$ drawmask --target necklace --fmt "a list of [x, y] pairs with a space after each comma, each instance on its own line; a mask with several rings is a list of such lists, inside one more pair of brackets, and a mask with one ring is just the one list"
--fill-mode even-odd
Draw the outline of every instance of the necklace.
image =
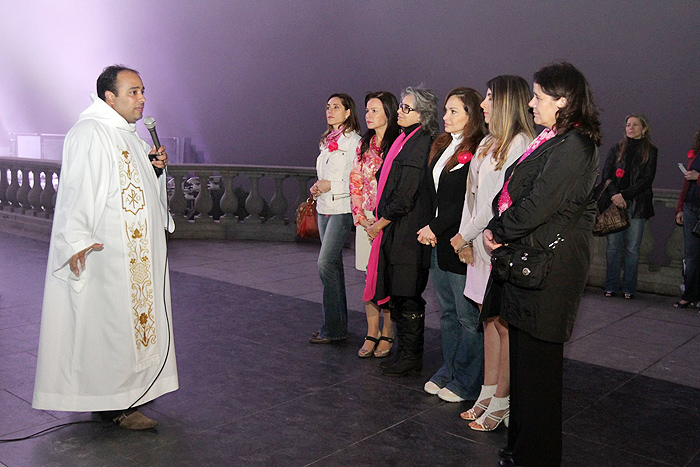
[[375, 153], [380, 154], [381, 149], [379, 145], [376, 144], [376, 135], [377, 134], [373, 135], [370, 141], [370, 144], [372, 151], [377, 152]]

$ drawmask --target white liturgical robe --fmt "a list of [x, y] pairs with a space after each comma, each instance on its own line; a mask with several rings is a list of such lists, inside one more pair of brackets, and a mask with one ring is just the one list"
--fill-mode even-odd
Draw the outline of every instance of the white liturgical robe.
[[[167, 267], [165, 229], [174, 230], [174, 223], [168, 211], [165, 176], [157, 177], [148, 158], [150, 146], [138, 136], [135, 124], [130, 124], [106, 103], [93, 94], [92, 103], [81, 115], [66, 137], [47, 266], [33, 407], [38, 409], [72, 411], [125, 410], [139, 398], [138, 405], [179, 388], [173, 340], [169, 279]], [[77, 276], [71, 272], [68, 262], [71, 256], [95, 243], [104, 243], [104, 249], [88, 251], [85, 269]], [[146, 394], [139, 399], [155, 379], [162, 366], [162, 371]]]

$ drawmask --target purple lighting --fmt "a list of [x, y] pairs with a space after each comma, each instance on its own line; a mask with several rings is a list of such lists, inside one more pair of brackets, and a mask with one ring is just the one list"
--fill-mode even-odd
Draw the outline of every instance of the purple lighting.
[[[469, 86], [483, 92], [486, 81], [498, 74], [519, 74], [530, 81], [535, 70], [552, 60], [566, 59], [580, 68], [589, 79], [602, 114], [604, 137], [602, 155], [620, 138], [625, 114], [643, 112], [650, 118], [654, 139], [661, 152], [656, 187], [678, 188], [677, 169], [700, 122], [697, 111], [700, 94], [697, 46], [700, 42], [700, 11], [693, 3], [675, 3], [673, 8], [651, 2], [629, 4], [602, 0], [560, 4], [531, 0], [515, 3], [460, 0], [404, 2], [384, 0], [354, 4], [338, 0], [294, 2], [274, 1], [180, 1], [140, 2], [129, 0], [51, 2], [31, 0], [10, 3], [0, 11], [3, 22], [0, 45], [0, 148], [8, 133], [66, 133], [86, 106], [102, 67], [119, 62], [139, 70], [146, 87], [146, 114], [156, 117], [162, 137], [190, 138], [207, 162], [313, 166], [319, 138], [324, 129], [324, 99], [333, 92], [349, 92], [361, 108], [365, 92], [384, 89], [398, 94], [403, 87], [424, 82], [442, 96], [456, 86]], [[141, 122], [138, 131], [148, 136]]]

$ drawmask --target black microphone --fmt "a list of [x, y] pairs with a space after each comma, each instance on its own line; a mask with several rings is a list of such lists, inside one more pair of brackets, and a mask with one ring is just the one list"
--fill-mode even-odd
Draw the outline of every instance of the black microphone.
[[[150, 116], [144, 117], [144, 123], [150, 134], [152, 138], [154, 144], [157, 151], [161, 146], [156, 130], [156, 122], [154, 118]], [[163, 169], [153, 166], [156, 174], [156, 176], [161, 176]], [[149, 158], [151, 161], [156, 160], [157, 154], [149, 154]]]

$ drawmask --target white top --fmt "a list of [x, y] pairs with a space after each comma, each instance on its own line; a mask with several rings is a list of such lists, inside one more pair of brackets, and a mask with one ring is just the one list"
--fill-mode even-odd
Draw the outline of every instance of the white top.
[[[454, 154], [457, 148], [461, 143], [463, 138], [461, 134], [451, 134], [452, 138], [451, 142], [443, 152], [434, 166], [432, 174], [434, 182], [435, 190], [437, 193], [440, 177], [448, 161]], [[465, 165], [461, 163], [459, 163], [449, 171], [451, 172], [457, 170]], [[438, 209], [436, 206], [435, 216], [437, 217], [438, 213]]]
[[[434, 182], [435, 190], [437, 191], [441, 174], [447, 162], [454, 154], [457, 148], [461, 143], [463, 138], [461, 134], [451, 134], [452, 138], [451, 142], [443, 152], [435, 165], [432, 173]], [[458, 164], [449, 171], [457, 170], [465, 164]]]
[[[36, 409], [70, 411], [100, 411], [125, 409], [138, 399], [155, 378], [167, 354], [167, 363], [153, 386], [138, 403], [142, 404], [179, 387], [173, 341], [169, 281], [166, 261], [165, 228], [174, 224], [167, 210], [165, 176], [157, 177], [147, 156], [151, 146], [138, 136], [135, 124], [130, 124], [105, 102], [93, 95], [93, 101], [66, 136], [47, 265], [33, 405]], [[77, 276], [71, 272], [68, 263], [70, 257], [94, 243], [104, 243], [104, 250], [87, 253], [85, 269]], [[139, 220], [135, 225], [123, 219]]]
[[[515, 136], [509, 147], [505, 162], [500, 170], [496, 170], [496, 162], [493, 158], [491, 150], [474, 171], [470, 170], [470, 188], [465, 195], [465, 200], [459, 232], [466, 241], [474, 240], [474, 249], [486, 262], [491, 260], [486, 252], [481, 239], [481, 234], [493, 217], [492, 204], [494, 198], [502, 188], [506, 169], [524, 153], [532, 139], [523, 132]], [[480, 156], [491, 136], [487, 136], [481, 142], [476, 152], [475, 159]], [[473, 209], [470, 209], [468, 200], [472, 191], [474, 195]]]
[[338, 149], [331, 152], [325, 147], [321, 148], [316, 164], [318, 180], [329, 180], [331, 184], [331, 189], [317, 197], [317, 211], [321, 214], [338, 214], [351, 213], [350, 192], [349, 182], [352, 165], [361, 136], [357, 133], [341, 134], [338, 140]]

